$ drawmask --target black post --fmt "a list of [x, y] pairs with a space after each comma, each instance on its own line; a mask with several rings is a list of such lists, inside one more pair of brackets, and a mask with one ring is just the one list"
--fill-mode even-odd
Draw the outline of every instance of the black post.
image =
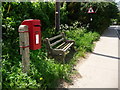
[[56, 33], [59, 32], [60, 28], [60, 2], [59, 2], [56, 0], [55, 9], [55, 27]]

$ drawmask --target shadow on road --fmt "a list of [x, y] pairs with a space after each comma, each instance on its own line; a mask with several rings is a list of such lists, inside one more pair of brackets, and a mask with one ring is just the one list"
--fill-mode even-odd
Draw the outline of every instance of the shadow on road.
[[109, 56], [111, 55], [106, 55], [98, 53], [93, 52], [91, 53], [97, 55], [107, 57], [115, 59], [118, 59], [116, 60], [120, 59], [119, 57]]

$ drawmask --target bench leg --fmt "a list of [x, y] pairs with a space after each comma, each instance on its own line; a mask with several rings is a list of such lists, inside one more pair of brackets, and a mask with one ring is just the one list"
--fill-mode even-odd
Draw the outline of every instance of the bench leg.
[[62, 58], [63, 64], [65, 64], [65, 53], [63, 53]]
[[60, 62], [64, 64], [65, 64], [65, 52], [60, 52], [59, 56], [60, 58]]
[[52, 54], [49, 52], [47, 52], [47, 57], [51, 59], [52, 59]]
[[71, 50], [76, 51], [73, 45], [71, 48]]

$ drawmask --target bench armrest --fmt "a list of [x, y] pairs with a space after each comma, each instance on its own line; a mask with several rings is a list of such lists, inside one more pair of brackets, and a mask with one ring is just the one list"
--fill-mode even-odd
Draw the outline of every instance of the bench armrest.
[[71, 42], [75, 43], [75, 41], [73, 40], [66, 40], [66, 42], [73, 43]]

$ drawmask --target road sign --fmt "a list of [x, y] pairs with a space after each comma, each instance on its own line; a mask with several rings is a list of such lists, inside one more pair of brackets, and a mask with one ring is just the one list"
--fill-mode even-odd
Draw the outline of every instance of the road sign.
[[95, 13], [93, 9], [92, 8], [91, 6], [88, 10], [88, 13]]

